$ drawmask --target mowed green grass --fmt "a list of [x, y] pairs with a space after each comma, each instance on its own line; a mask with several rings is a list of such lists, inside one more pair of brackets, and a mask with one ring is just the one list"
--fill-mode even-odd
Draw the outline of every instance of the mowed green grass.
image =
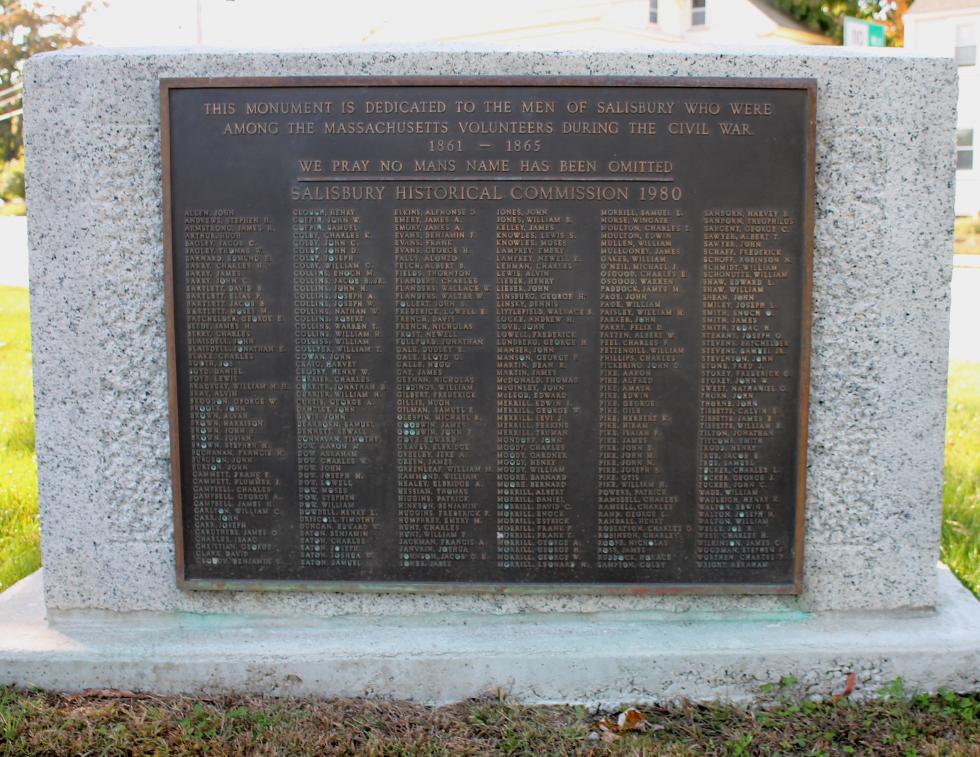
[[17, 287], [0, 287], [0, 592], [40, 567], [40, 546], [37, 501], [37, 485], [32, 387], [31, 349], [28, 294], [26, 289]]
[[0, 755], [330, 755], [445, 757], [461, 756], [584, 757], [660, 755], [675, 757], [778, 755], [877, 755], [902, 756], [980, 755], [980, 694], [909, 695], [897, 680], [866, 703], [840, 698], [817, 702], [774, 693], [754, 707], [685, 703], [641, 708], [642, 719], [626, 734], [597, 726], [598, 715], [578, 706], [519, 706], [494, 697], [436, 708], [382, 700], [316, 700], [225, 697], [196, 698], [140, 696], [127, 692], [103, 690], [74, 695], [0, 688]]
[[944, 495], [944, 519], [942, 531], [941, 553], [942, 561], [980, 598], [980, 362], [955, 362], [951, 365], [949, 382]]
[[[31, 380], [31, 353], [28, 294], [26, 288], [0, 287], [0, 591], [40, 567], [36, 466], [34, 451], [34, 423]], [[950, 367], [942, 544], [942, 559], [973, 592], [980, 597], [980, 363], [954, 362]]]

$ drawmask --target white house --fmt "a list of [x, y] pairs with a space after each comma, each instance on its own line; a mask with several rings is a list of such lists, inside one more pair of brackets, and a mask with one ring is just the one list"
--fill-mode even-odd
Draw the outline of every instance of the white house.
[[[813, 32], [764, 0], [566, 0], [559, 2], [544, 0], [516, 0], [517, 8], [508, 6], [515, 0], [498, 0], [491, 6], [496, 14], [487, 18], [471, 12], [452, 16], [457, 29], [452, 32], [441, 31], [431, 23], [432, 38], [441, 41], [484, 41], [511, 48], [556, 49], [593, 49], [599, 47], [668, 47], [674, 45], [717, 47], [736, 46], [834, 44], [828, 37]], [[401, 29], [390, 29], [389, 33], [398, 33]]]
[[[597, 49], [659, 47], [677, 45], [736, 46], [833, 44], [830, 39], [812, 32], [772, 6], [768, 0], [494, 0], [488, 4], [455, 0], [361, 0], [344, 4], [343, 12], [338, 12], [339, 3], [326, 0], [278, 0], [272, 14], [267, 0], [169, 0], [113, 0], [106, 4], [98, 3], [87, 17], [83, 38], [98, 45], [121, 46], [206, 44], [213, 46], [254, 47], [316, 47], [362, 43], [397, 45], [453, 41], [472, 41], [506, 48], [561, 49]], [[65, 12], [75, 9], [81, 0], [46, 0], [46, 5]]]
[[688, 44], [720, 45], [785, 44], [833, 44], [829, 38], [811, 31], [764, 0], [649, 0], [649, 19], [653, 29], [681, 39]]
[[957, 215], [972, 215], [980, 212], [980, 156], [975, 153], [980, 137], [980, 69], [977, 65], [977, 39], [980, 28], [980, 0], [917, 0], [905, 15], [905, 48], [919, 52], [954, 57], [959, 65], [959, 82], [957, 148], [957, 174], [955, 211]]

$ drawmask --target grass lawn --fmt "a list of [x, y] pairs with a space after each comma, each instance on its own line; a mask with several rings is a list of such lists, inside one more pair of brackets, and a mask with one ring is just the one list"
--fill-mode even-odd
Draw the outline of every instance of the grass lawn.
[[845, 699], [825, 702], [778, 700], [765, 709], [715, 705], [683, 705], [671, 708], [645, 707], [635, 728], [619, 733], [596, 728], [596, 716], [579, 707], [522, 707], [495, 700], [473, 700], [442, 708], [430, 708], [403, 703], [356, 700], [317, 701], [228, 698], [135, 697], [122, 692], [101, 692], [88, 696], [0, 690], [0, 755], [246, 754], [399, 755], [770, 755], [980, 755], [980, 697], [949, 694], [907, 697], [895, 686], [882, 699], [860, 704]]
[[27, 289], [13, 287], [0, 287], [0, 591], [40, 567], [40, 547], [37, 512], [37, 482], [34, 452], [34, 424], [31, 376], [31, 351]]
[[980, 598], [980, 363], [961, 363], [951, 364], [949, 384], [944, 495], [944, 518], [941, 547], [942, 561]]

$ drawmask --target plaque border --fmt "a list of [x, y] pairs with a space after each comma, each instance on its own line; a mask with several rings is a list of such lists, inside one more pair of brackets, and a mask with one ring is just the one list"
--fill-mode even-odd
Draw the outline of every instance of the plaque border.
[[[176, 581], [178, 590], [216, 591], [439, 594], [590, 595], [654, 596], [659, 595], [799, 595], [803, 589], [803, 578], [812, 308], [813, 242], [815, 211], [815, 163], [817, 79], [809, 78], [671, 77], [617, 76], [362, 76], [200, 77], [163, 78], [159, 80], [163, 201], [164, 280], [170, 441]], [[801, 319], [798, 417], [794, 555], [793, 581], [784, 583], [595, 583], [392, 581], [256, 579], [214, 579], [186, 578], [181, 476], [180, 430], [176, 344], [171, 166], [170, 91], [182, 89], [294, 87], [378, 87], [382, 86], [475, 87], [487, 86], [679, 88], [730, 89], [784, 89], [806, 91], [806, 149], [804, 173], [804, 204]]]

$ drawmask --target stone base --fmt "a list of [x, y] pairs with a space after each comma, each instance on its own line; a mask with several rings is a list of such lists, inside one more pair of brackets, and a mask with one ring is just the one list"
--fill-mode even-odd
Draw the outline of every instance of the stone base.
[[40, 571], [0, 595], [0, 683], [73, 691], [89, 688], [121, 688], [140, 692], [210, 694], [233, 692], [283, 696], [361, 696], [404, 699], [439, 704], [501, 691], [514, 701], [533, 703], [575, 702], [606, 706], [645, 701], [670, 702], [678, 699], [747, 701], [760, 696], [763, 685], [791, 675], [798, 682], [789, 693], [820, 697], [841, 690], [850, 671], [857, 675], [856, 696], [872, 696], [884, 685], [901, 676], [908, 691], [980, 690], [980, 604], [942, 567], [936, 610], [894, 613], [667, 613], [649, 612], [494, 616], [434, 615], [405, 618], [270, 618], [254, 616], [85, 612], [60, 612], [54, 621], [45, 620]]

